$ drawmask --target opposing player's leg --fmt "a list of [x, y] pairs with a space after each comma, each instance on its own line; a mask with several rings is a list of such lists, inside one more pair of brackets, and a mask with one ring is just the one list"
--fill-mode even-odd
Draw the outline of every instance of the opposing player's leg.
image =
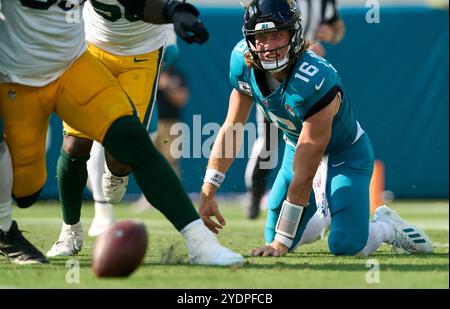
[[0, 230], [5, 232], [9, 231], [12, 224], [12, 199], [11, 195], [12, 193], [13, 179], [12, 164], [10, 155], [9, 150], [3, 137], [3, 122], [1, 118], [0, 119], [0, 183]]
[[23, 236], [16, 221], [12, 220], [11, 194], [14, 195], [17, 205], [24, 208], [28, 207], [36, 202], [45, 182], [45, 140], [48, 123], [49, 113], [44, 107], [37, 104], [30, 104], [30, 102], [38, 102], [46, 93], [41, 89], [35, 91], [36, 87], [28, 87], [15, 84], [0, 84], [0, 101], [6, 104], [0, 104], [0, 117], [4, 122], [5, 142], [3, 138], [3, 130], [0, 122], [0, 172], [1, 176], [0, 181], [0, 253], [6, 256], [9, 261], [16, 264], [34, 264], [49, 263], [44, 255]]
[[89, 161], [87, 163], [88, 174], [90, 181], [94, 201], [95, 213], [94, 218], [88, 231], [88, 236], [95, 237], [101, 234], [111, 225], [115, 222], [114, 210], [112, 205], [105, 200], [103, 193], [102, 182], [102, 178], [105, 171], [104, 164], [105, 166], [105, 156], [103, 147], [99, 142], [94, 142], [91, 152]]
[[[86, 165], [92, 146], [92, 141], [84, 134], [72, 128], [64, 122], [64, 143], [58, 162], [58, 181], [61, 205], [63, 213], [63, 225], [60, 236], [48, 253], [47, 256], [73, 255], [79, 252], [82, 246], [82, 232], [80, 220], [80, 216], [82, 201], [82, 194], [88, 175]], [[106, 167], [107, 173], [103, 173], [104, 165], [91, 164], [91, 175], [93, 192], [95, 204], [95, 216], [89, 231], [89, 236], [97, 236], [107, 229], [114, 221], [113, 207], [106, 200], [120, 201], [125, 192], [129, 177], [117, 177], [111, 174]], [[135, 64], [132, 57], [120, 57], [102, 51], [94, 45], [90, 45], [88, 53], [102, 59], [107, 68], [120, 78], [123, 74], [132, 76], [132, 82], [124, 82], [122, 86], [126, 86], [132, 98], [142, 105], [144, 100], [148, 101], [148, 89], [153, 82], [150, 65], [140, 64]], [[149, 63], [158, 63], [158, 52], [144, 55]], [[118, 169], [126, 170], [122, 173], [128, 174], [130, 168], [115, 161], [111, 162]], [[100, 193], [97, 180], [100, 176], [105, 187], [106, 198], [101, 191]], [[97, 156], [91, 159], [96, 162], [104, 161], [104, 155], [97, 150]], [[119, 68], [118, 63], [122, 64]]]
[[[151, 113], [150, 119], [150, 123], [148, 127], [148, 132], [151, 140], [156, 146], [160, 136], [159, 135], [158, 106], [156, 101], [153, 106], [153, 110]], [[151, 206], [143, 194], [142, 193], [140, 197], [134, 204], [134, 210], [139, 213], [147, 210], [151, 208]], [[161, 151], [160, 147], [158, 150]]]
[[60, 203], [63, 217], [63, 221], [61, 231], [58, 239], [47, 253], [48, 257], [61, 256], [71, 256], [76, 254], [82, 249], [83, 241], [82, 226], [80, 221], [81, 215], [82, 195], [87, 179], [87, 169], [86, 165], [92, 145], [92, 140], [83, 135], [64, 123], [64, 133], [63, 144], [57, 164], [57, 179]]
[[[163, 47], [152, 52], [140, 55], [135, 55], [140, 59], [145, 59], [145, 61], [135, 62], [133, 57], [124, 57], [109, 55], [108, 59], [120, 58], [122, 64], [120, 72], [114, 75], [117, 79], [135, 106], [138, 116], [144, 127], [148, 128], [150, 121], [153, 107], [156, 100], [156, 95], [157, 87], [163, 54]], [[110, 203], [118, 203], [123, 197], [126, 191], [128, 180], [128, 175], [131, 171], [130, 167], [123, 164], [116, 160], [108, 153], [106, 153], [106, 164], [104, 177], [102, 182], [105, 200]], [[112, 67], [113, 64], [108, 65], [107, 59], [103, 58], [107, 67]]]
[[151, 113], [149, 126], [148, 124], [148, 131], [150, 138], [154, 144], [157, 137], [158, 131], [158, 108], [157, 103], [156, 101], [153, 105], [153, 110]]
[[[160, 64], [160, 57], [161, 49], [156, 51], [142, 55], [136, 56], [140, 59], [146, 59], [144, 61], [136, 63], [133, 57], [119, 56], [113, 55], [103, 51], [100, 53], [102, 61], [119, 82], [132, 101], [145, 127], [149, 125], [150, 118], [153, 122], [151, 109], [154, 105], [155, 95], [154, 90], [156, 86]], [[91, 151], [91, 158], [88, 164], [89, 177], [91, 181], [95, 205], [95, 215], [88, 232], [90, 236], [96, 236], [102, 233], [115, 221], [112, 204], [120, 202], [127, 189], [128, 179], [127, 175], [130, 171], [129, 167], [122, 164], [107, 154], [108, 164], [115, 171], [116, 175], [111, 172], [109, 168], [105, 165], [105, 156], [102, 145], [96, 143], [96, 150]], [[95, 56], [99, 54], [100, 49], [94, 45], [90, 45], [89, 52]], [[149, 205], [143, 196], [144, 201], [139, 205]], [[124, 176], [120, 178], [119, 174]], [[97, 180], [100, 176], [100, 182]], [[120, 67], [117, 63], [121, 63]]]
[[113, 76], [90, 55], [86, 53], [77, 60], [65, 73], [62, 77], [62, 85], [56, 110], [60, 117], [67, 122], [70, 126], [103, 143], [105, 148], [114, 158], [131, 167], [137, 182], [149, 202], [162, 212], [175, 227], [185, 238], [189, 253], [191, 263], [218, 265], [242, 264], [243, 260], [242, 256], [220, 245], [212, 233], [204, 226], [178, 178], [167, 162], [156, 149], [149, 138], [147, 131], [135, 114], [133, 106]]

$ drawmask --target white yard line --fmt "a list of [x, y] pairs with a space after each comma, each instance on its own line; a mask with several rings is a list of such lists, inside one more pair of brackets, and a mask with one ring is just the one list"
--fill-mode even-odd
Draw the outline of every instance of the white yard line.
[[440, 248], [447, 248], [449, 247], [449, 243], [438, 243], [434, 242], [433, 245], [433, 247]]
[[[17, 218], [18, 226], [25, 225], [59, 225], [63, 222], [61, 217], [37, 217], [35, 218], [27, 217], [25, 218]], [[423, 221], [408, 221], [412, 224], [416, 225], [420, 228], [426, 230], [449, 231], [449, 225], [448, 221], [441, 220], [434, 222], [431, 220], [425, 220]], [[239, 219], [232, 221], [230, 225], [237, 226], [247, 227], [256, 225], [255, 222], [243, 219]], [[136, 220], [142, 221], [146, 224], [156, 226], [166, 225], [169, 223], [158, 219], [147, 219], [143, 220], [139, 218]], [[83, 225], [91, 224], [92, 218], [86, 218], [81, 220]]]

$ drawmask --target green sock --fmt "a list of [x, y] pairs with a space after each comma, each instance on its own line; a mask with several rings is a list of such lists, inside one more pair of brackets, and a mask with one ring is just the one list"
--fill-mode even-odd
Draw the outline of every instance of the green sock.
[[128, 165], [132, 168], [135, 178], [143, 193], [149, 202], [159, 210], [175, 227], [179, 231], [188, 224], [200, 218], [192, 203], [185, 191], [179, 179], [165, 158], [159, 152], [152, 143], [144, 127], [142, 126], [137, 117], [129, 116], [125, 116], [115, 121], [108, 130], [104, 139], [103, 145], [117, 160]]
[[71, 225], [78, 223], [80, 220], [81, 215], [82, 195], [87, 179], [87, 170], [86, 163], [90, 156], [72, 157], [62, 149], [61, 150], [57, 165], [57, 179], [59, 192], [59, 196], [62, 210], [64, 223]]

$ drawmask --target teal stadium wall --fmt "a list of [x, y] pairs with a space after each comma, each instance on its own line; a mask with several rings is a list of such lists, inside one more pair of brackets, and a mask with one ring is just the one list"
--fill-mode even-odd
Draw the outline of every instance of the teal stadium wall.
[[[344, 8], [339, 10], [347, 28], [345, 39], [337, 46], [326, 45], [327, 53], [326, 57], [339, 71], [357, 118], [372, 140], [376, 157], [385, 163], [386, 189], [392, 191], [397, 198], [448, 198], [449, 160], [449, 135], [448, 41], [449, 29], [448, 10], [435, 9], [426, 7], [382, 7], [379, 24], [369, 24], [365, 22], [366, 8]], [[202, 124], [210, 122], [222, 123], [226, 114], [229, 94], [231, 89], [228, 81], [229, 55], [236, 42], [242, 38], [241, 30], [243, 10], [239, 8], [201, 8], [202, 19], [211, 32], [210, 40], [203, 46], [193, 46], [180, 42], [181, 54], [177, 65], [188, 80], [191, 93], [188, 104], [183, 112], [183, 120], [192, 128], [192, 114], [201, 115]], [[48, 153], [48, 180], [43, 193], [43, 198], [57, 198], [56, 174], [56, 161], [61, 143], [61, 125], [54, 116], [51, 122], [51, 137]], [[207, 160], [206, 158], [181, 159], [182, 180], [188, 192], [198, 192], [201, 185]], [[229, 171], [221, 192], [245, 192], [244, 177], [246, 159], [238, 159]], [[132, 198], [140, 191], [132, 180], [127, 197]], [[202, 142], [211, 136], [203, 135]]]

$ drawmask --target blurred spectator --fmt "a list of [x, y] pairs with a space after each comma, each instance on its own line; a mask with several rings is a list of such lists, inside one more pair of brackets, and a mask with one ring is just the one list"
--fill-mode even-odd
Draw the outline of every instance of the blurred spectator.
[[176, 149], [171, 149], [171, 145], [173, 141], [177, 136], [170, 134], [171, 126], [180, 121], [180, 110], [187, 102], [189, 95], [189, 91], [184, 79], [180, 73], [172, 65], [168, 70], [161, 73], [158, 86], [157, 98], [159, 118], [158, 121], [158, 133], [156, 138], [155, 145], [168, 161], [177, 174], [179, 175], [178, 157], [178, 154], [172, 152], [176, 151]]
[[322, 41], [333, 44], [338, 44], [343, 38], [345, 31], [345, 26], [337, 11], [337, 5], [336, 0], [296, 0], [299, 9], [302, 15], [303, 34], [305, 39], [313, 43], [309, 49], [312, 50], [317, 54], [321, 56], [325, 56], [325, 50], [320, 42]]

